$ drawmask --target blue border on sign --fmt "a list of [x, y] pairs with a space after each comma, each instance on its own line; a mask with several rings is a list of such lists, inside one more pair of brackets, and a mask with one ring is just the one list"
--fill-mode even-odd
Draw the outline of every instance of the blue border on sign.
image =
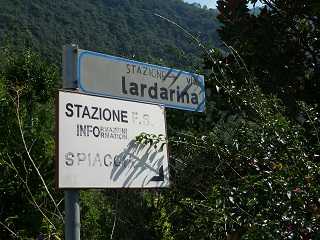
[[[78, 54], [77, 65], [77, 79], [78, 85], [80, 90], [87, 93], [103, 96], [111, 97], [117, 99], [131, 100], [137, 102], [159, 104], [172, 108], [184, 110], [200, 112], [203, 112], [205, 108], [205, 95], [204, 76], [196, 74], [172, 68], [165, 67], [141, 62], [120, 57], [90, 51], [86, 50], [81, 50], [81, 54]], [[92, 55], [97, 57], [104, 58], [110, 60], [114, 62], [121, 62], [138, 64], [144, 66], [161, 69], [175, 73], [183, 74], [192, 76], [199, 84], [201, 90], [199, 95], [203, 97], [201, 102], [197, 106], [193, 107], [187, 107], [181, 106], [177, 104], [171, 104], [160, 102], [148, 101], [144, 101], [137, 99], [123, 96], [116, 96], [104, 91], [90, 91], [85, 89], [81, 81], [80, 72], [81, 59], [86, 55]]]

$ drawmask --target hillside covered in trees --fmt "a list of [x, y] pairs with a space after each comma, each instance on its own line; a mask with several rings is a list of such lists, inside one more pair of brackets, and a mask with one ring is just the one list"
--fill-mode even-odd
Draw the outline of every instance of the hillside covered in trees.
[[216, 30], [220, 26], [216, 18], [216, 10], [205, 10], [183, 2], [179, 0], [166, 0], [162, 1], [154, 0], [108, 0], [80, 1], [74, 0], [64, 1], [56, 0], [52, 1], [34, 0], [0, 0], [0, 43], [4, 44], [8, 41], [16, 46], [30, 47], [41, 53], [43, 57], [60, 64], [62, 45], [73, 43], [78, 44], [80, 48], [92, 50], [160, 64], [164, 61], [168, 64], [175, 66], [192, 66], [200, 62], [200, 52], [197, 45], [191, 42], [184, 32], [163, 18], [167, 18], [182, 26], [204, 42], [213, 46], [219, 47], [220, 43]]

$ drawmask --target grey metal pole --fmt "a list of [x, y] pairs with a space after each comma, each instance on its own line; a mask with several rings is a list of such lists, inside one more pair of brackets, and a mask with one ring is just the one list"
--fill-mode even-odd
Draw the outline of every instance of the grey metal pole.
[[[79, 190], [65, 190], [64, 197], [65, 195], [65, 240], [80, 240], [80, 211], [79, 194]], [[62, 72], [63, 78], [63, 89], [76, 89], [77, 86], [76, 81], [76, 65], [77, 53], [78, 45], [68, 45], [63, 47], [63, 60], [62, 58], [63, 66]]]
[[64, 195], [65, 197], [65, 239], [68, 240], [80, 240], [80, 213], [79, 194], [79, 190], [66, 190]]
[[76, 74], [77, 68], [77, 58], [78, 46], [73, 44], [71, 45], [67, 45], [63, 46], [62, 68], [63, 88], [66, 89], [76, 89], [77, 87], [77, 78]]

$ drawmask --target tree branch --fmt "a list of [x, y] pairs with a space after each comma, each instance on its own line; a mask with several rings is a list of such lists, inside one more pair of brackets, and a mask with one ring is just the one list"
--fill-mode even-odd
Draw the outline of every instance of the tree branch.
[[24, 147], [25, 150], [32, 165], [36, 171], [44, 187], [56, 209], [59, 215], [61, 220], [64, 222], [64, 219], [58, 207], [58, 206], [50, 192], [42, 176], [33, 159], [30, 154], [29, 149], [26, 144], [25, 138], [24, 135], [22, 128], [22, 122], [20, 116], [20, 91], [23, 89], [20, 89], [16, 90], [17, 97], [16, 102], [16, 114], [18, 122], [20, 132]]

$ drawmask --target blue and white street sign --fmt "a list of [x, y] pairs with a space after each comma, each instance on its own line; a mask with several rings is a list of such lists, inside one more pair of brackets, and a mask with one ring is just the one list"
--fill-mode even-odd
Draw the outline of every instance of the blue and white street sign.
[[204, 76], [171, 68], [144, 63], [123, 58], [84, 50], [79, 49], [77, 59], [77, 78], [79, 89], [83, 92], [107, 96], [114, 98], [145, 102], [162, 104], [166, 107], [192, 111], [203, 112], [205, 107], [205, 97]]

